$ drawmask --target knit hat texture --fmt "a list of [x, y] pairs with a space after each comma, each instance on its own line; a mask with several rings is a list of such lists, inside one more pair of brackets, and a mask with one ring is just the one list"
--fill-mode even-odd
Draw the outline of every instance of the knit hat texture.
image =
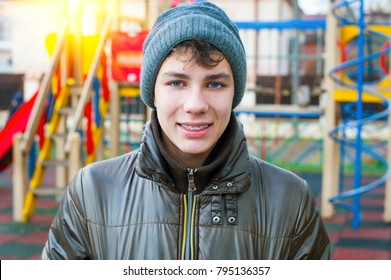
[[143, 60], [141, 70], [141, 78], [140, 85], [141, 97], [144, 103], [149, 107], [154, 108], [153, 98], [155, 81], [160, 68], [165, 59], [175, 46], [184, 41], [194, 39], [202, 39], [208, 42], [221, 51], [230, 64], [233, 73], [234, 79], [235, 90], [233, 102], [233, 109], [239, 104], [244, 94], [246, 83], [246, 57], [245, 50], [239, 35], [238, 29], [228, 17], [225, 12], [215, 5], [209, 2], [197, 2], [189, 4], [182, 4], [163, 13], [159, 16], [149, 33], [143, 45]]

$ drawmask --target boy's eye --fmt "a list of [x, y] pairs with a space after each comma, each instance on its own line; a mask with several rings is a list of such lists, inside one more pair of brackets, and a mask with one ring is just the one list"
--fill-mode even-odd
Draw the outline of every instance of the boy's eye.
[[217, 82], [212, 82], [207, 86], [210, 88], [221, 88], [222, 86], [223, 85]]
[[169, 85], [171, 85], [173, 87], [181, 87], [185, 84], [183, 82], [179, 81], [172, 81], [174, 82], [170, 82]]

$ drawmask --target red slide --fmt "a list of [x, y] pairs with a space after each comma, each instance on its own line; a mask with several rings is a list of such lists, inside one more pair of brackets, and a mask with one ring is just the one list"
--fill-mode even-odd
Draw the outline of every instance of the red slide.
[[38, 94], [38, 90], [29, 100], [21, 105], [18, 109], [12, 116], [0, 132], [0, 171], [6, 168], [11, 161], [13, 139], [13, 135], [18, 132], [23, 132], [26, 128], [29, 117], [36, 98]]

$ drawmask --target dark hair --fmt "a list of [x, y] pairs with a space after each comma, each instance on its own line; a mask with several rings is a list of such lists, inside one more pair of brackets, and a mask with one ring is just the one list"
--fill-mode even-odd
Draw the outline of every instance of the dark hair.
[[183, 61], [188, 63], [194, 60], [197, 65], [207, 68], [211, 68], [216, 66], [225, 58], [221, 51], [217, 48], [208, 42], [204, 40], [198, 39], [193, 39], [191, 40], [187, 40], [180, 43], [174, 48], [173, 48], [172, 52], [176, 52], [180, 54], [186, 54], [189, 50], [192, 55], [190, 59]]

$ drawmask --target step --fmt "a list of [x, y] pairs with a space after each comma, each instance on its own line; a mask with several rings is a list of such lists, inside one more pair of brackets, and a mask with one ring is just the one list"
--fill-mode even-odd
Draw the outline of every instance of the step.
[[50, 159], [46, 160], [42, 162], [42, 166], [47, 167], [65, 166], [67, 167], [69, 164], [68, 160], [53, 159]]
[[68, 85], [68, 89], [69, 89], [71, 95], [81, 96], [80, 95], [81, 93], [83, 88], [83, 84], [75, 84], [71, 85]]
[[57, 113], [63, 115], [70, 116], [74, 114], [76, 110], [75, 108], [69, 107], [63, 107], [65, 108], [61, 108], [57, 109]]
[[42, 187], [32, 190], [32, 193], [38, 196], [63, 196], [66, 190], [66, 188], [45, 187], [44, 187]]
[[[73, 96], [80, 97], [83, 90], [83, 86], [73, 86], [69, 87], [69, 88], [71, 96]], [[93, 90], [91, 89], [89, 89], [89, 90], [91, 94]]]
[[65, 138], [69, 135], [66, 133], [54, 133], [49, 136], [50, 138], [50, 139], [54, 140], [61, 139], [67, 139]]

